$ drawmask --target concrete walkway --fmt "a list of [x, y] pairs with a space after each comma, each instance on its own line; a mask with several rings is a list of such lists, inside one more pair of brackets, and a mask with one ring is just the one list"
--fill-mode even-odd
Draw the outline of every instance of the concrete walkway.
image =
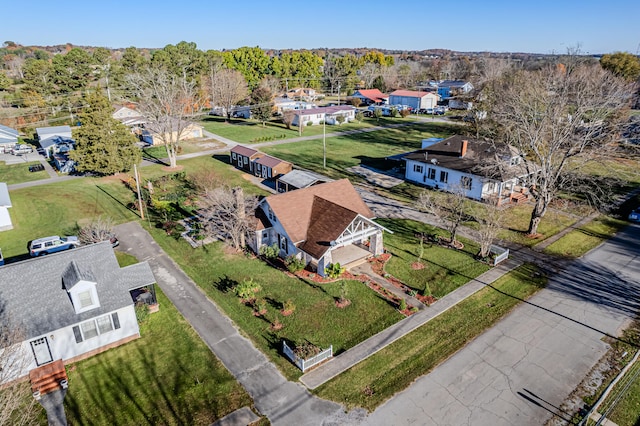
[[300, 381], [310, 389], [314, 389], [364, 360], [395, 341], [440, 315], [486, 286], [492, 283], [522, 263], [509, 259], [448, 294], [429, 307], [405, 319], [382, 331], [307, 373], [302, 376]]
[[256, 409], [268, 418], [272, 425], [341, 425], [356, 424], [362, 420], [364, 414], [363, 410], [346, 413], [341, 405], [314, 397], [301, 385], [287, 381], [273, 364], [248, 339], [241, 335], [236, 327], [160, 247], [138, 222], [130, 222], [117, 226], [115, 230], [120, 239], [120, 249], [148, 262], [161, 289], [224, 365], [253, 398]]

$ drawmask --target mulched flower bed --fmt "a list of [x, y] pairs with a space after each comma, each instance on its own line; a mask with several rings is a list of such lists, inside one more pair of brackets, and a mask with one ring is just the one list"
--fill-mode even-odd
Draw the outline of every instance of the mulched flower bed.
[[[398, 279], [389, 274], [384, 271], [384, 267], [391, 257], [390, 253], [385, 253], [376, 257], [369, 259], [373, 271], [384, 278], [393, 285], [409, 295], [412, 289], [407, 286]], [[428, 306], [435, 302], [437, 299], [432, 296], [425, 296], [417, 293], [414, 297], [424, 304]], [[418, 270], [423, 268], [414, 268]]]

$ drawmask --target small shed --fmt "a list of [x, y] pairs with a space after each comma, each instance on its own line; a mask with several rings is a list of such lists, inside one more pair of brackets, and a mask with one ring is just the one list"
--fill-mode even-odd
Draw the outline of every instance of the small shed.
[[279, 177], [276, 182], [276, 190], [281, 193], [303, 188], [307, 188], [321, 183], [332, 182], [332, 179], [313, 172], [302, 170], [294, 170], [284, 175]]

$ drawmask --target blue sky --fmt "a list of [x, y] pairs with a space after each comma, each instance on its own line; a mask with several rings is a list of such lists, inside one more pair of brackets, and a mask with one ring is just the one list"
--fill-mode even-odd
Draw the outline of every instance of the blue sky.
[[4, 18], [0, 31], [0, 43], [9, 40], [25, 45], [51, 45], [67, 43], [111, 47], [161, 47], [184, 40], [196, 43], [200, 49], [229, 49], [245, 46], [281, 49], [288, 48], [361, 47], [406, 50], [440, 48], [461, 51], [532, 52], [537, 53], [566, 53], [567, 48], [579, 45], [581, 52], [590, 54], [623, 51], [634, 53], [640, 49], [640, 1], [636, 0], [556, 0], [468, 1], [430, 2], [426, 0], [297, 0], [185, 1], [111, 0], [60, 1], [25, 0], [7, 2], [2, 8]]

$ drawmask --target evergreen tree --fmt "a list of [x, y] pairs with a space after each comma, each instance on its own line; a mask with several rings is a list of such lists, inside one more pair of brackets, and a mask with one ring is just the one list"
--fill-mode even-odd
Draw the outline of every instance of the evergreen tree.
[[106, 97], [98, 92], [90, 92], [83, 98], [87, 106], [79, 116], [81, 123], [80, 128], [74, 132], [76, 143], [75, 150], [69, 153], [70, 158], [77, 162], [76, 170], [80, 172], [93, 172], [104, 175], [109, 175], [120, 172], [130, 170], [134, 164], [138, 164], [141, 160], [141, 151], [135, 144], [136, 138], [124, 125], [112, 117], [112, 108]]
[[271, 91], [267, 87], [259, 86], [251, 93], [252, 112], [252, 116], [262, 122], [263, 127], [265, 126], [265, 122], [271, 118], [273, 104]]

